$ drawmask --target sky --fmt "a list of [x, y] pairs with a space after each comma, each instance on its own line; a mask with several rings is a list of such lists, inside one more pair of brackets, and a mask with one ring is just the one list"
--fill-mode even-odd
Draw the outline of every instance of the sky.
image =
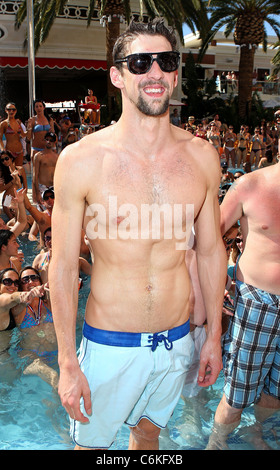
[[[268, 23], [265, 23], [265, 25], [268, 36], [276, 36], [275, 32], [274, 31]], [[186, 25], [183, 25], [183, 31], [184, 35], [190, 34], [191, 32], [190, 28]], [[280, 19], [278, 18], [277, 18], [278, 20]]]

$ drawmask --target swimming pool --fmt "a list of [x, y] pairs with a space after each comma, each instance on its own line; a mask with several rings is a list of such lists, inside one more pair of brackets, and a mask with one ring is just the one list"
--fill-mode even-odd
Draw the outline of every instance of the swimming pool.
[[[10, 349], [0, 355], [0, 450], [68, 450], [73, 449], [73, 443], [69, 435], [69, 426], [68, 417], [60, 402], [58, 395], [49, 384], [36, 376], [22, 374], [28, 360], [19, 356], [17, 347], [20, 340], [20, 332], [16, 329], [10, 332]], [[213, 422], [215, 412], [222, 395], [223, 377], [221, 373], [215, 385], [206, 389], [202, 389], [196, 397], [185, 399], [181, 398], [166, 429], [161, 432], [160, 439], [160, 449], [177, 451], [190, 450], [204, 450], [207, 445]], [[241, 424], [230, 436], [228, 444], [230, 450], [244, 450], [255, 449], [251, 442], [254, 436], [252, 427], [255, 423], [253, 407], [249, 407], [243, 414]], [[264, 439], [271, 449], [280, 450], [280, 413], [276, 413], [263, 427]], [[80, 341], [84, 310], [89, 290], [89, 280], [84, 276], [84, 285], [79, 294], [79, 305], [77, 327], [77, 345]], [[25, 265], [30, 264], [37, 253], [35, 244], [31, 242], [26, 242], [26, 238], [18, 237], [25, 256]], [[124, 450], [128, 447], [129, 429], [124, 425], [119, 432], [111, 450]], [[55, 356], [48, 364], [58, 370]]]

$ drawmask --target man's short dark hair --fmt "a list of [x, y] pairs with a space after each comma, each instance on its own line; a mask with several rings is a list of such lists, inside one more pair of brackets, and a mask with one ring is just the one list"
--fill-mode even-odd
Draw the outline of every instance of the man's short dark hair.
[[173, 51], [177, 50], [177, 41], [175, 33], [173, 27], [167, 27], [164, 23], [164, 19], [160, 18], [156, 18], [155, 20], [145, 23], [136, 22], [132, 20], [125, 32], [120, 35], [115, 44], [113, 50], [113, 61], [117, 68], [121, 68], [122, 64], [115, 64], [116, 59], [124, 58], [127, 54], [127, 46], [140, 35], [147, 35], [151, 36], [160, 35], [166, 38], [169, 42]]

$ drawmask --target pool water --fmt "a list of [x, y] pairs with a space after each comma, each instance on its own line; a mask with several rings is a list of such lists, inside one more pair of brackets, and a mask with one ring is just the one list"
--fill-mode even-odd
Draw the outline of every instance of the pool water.
[[[69, 424], [67, 414], [61, 405], [58, 395], [49, 385], [37, 376], [23, 375], [28, 360], [19, 356], [17, 347], [20, 339], [20, 332], [16, 329], [10, 333], [10, 349], [0, 355], [0, 450], [68, 450], [73, 449], [73, 443], [69, 435]], [[161, 432], [160, 439], [160, 450], [171, 450], [175, 451], [190, 450], [205, 450], [210, 435], [216, 409], [222, 395], [223, 377], [222, 372], [215, 385], [206, 389], [202, 389], [196, 397], [185, 399], [181, 398], [166, 429]], [[254, 445], [250, 442], [254, 435], [253, 427], [255, 423], [253, 407], [250, 407], [243, 412], [241, 424], [230, 436], [228, 440], [228, 446], [230, 450], [242, 450], [255, 449]], [[271, 449], [280, 449], [280, 422], [278, 412], [263, 427], [263, 437]], [[80, 340], [85, 306], [89, 290], [89, 279], [84, 276], [84, 285], [79, 294], [79, 306], [77, 320], [77, 345]], [[36, 244], [26, 241], [26, 238], [18, 237], [25, 256], [25, 261], [24, 265], [31, 264], [37, 252]], [[124, 425], [119, 432], [111, 450], [127, 450], [129, 435], [129, 429]], [[56, 356], [48, 364], [58, 370]]]

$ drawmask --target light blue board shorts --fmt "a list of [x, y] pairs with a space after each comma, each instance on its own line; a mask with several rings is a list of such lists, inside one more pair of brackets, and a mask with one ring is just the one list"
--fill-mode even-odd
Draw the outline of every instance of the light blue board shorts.
[[[73, 440], [78, 446], [99, 449], [105, 449], [111, 446], [120, 427], [125, 423], [134, 428], [144, 417], [160, 428], [164, 428], [172, 415], [181, 394], [187, 371], [191, 364], [194, 350], [193, 341], [189, 332], [189, 321], [180, 326], [160, 333], [130, 333], [101, 330], [92, 327], [85, 323], [79, 357], [80, 368], [87, 378], [91, 392], [92, 408], [92, 415], [88, 417], [90, 423], [82, 423], [70, 418], [70, 433]], [[82, 413], [86, 416], [82, 398], [80, 405]]]

